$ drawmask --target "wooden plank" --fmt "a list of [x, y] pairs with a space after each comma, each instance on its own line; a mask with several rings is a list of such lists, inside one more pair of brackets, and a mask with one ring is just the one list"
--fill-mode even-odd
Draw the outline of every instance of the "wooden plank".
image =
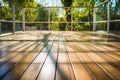
[[77, 51], [73, 49], [71, 45], [70, 44], [74, 45], [74, 43], [65, 43], [69, 46], [67, 46], [69, 56], [70, 56], [72, 63], [74, 67], [76, 76], [77, 76], [77, 80], [93, 80], [92, 76], [91, 76], [87, 70], [82, 62], [77, 55], [76, 51], [77, 53]]
[[[55, 77], [55, 68], [56, 68], [57, 55], [58, 53], [57, 52], [58, 51], [58, 42], [54, 42], [54, 43], [49, 53], [48, 53], [47, 59], [46, 59], [45, 63], [42, 69], [41, 70], [40, 74], [39, 75], [38, 77], [37, 80], [54, 80], [54, 77]], [[55, 40], [57, 39], [58, 40], [57, 38], [54, 39]], [[46, 75], [44, 76], [44, 75]], [[45, 76], [47, 76], [45, 77]]]
[[18, 43], [18, 41], [1, 41], [0, 44], [0, 50], [3, 48], [10, 46], [14, 44]]
[[[30, 66], [20, 78], [20, 80], [35, 80], [38, 75], [39, 72], [42, 68], [44, 62], [45, 62], [47, 54], [46, 46], [48, 46], [48, 42], [47, 44], [46, 42], [42, 44], [43, 48], [43, 49], [35, 59]], [[30, 76], [31, 76], [32, 74], [32, 77], [27, 77]], [[52, 38], [53, 38], [53, 37], [52, 36]], [[50, 41], [50, 43], [51, 43], [51, 42]]]
[[56, 74], [56, 80], [74, 80], [72, 73], [73, 74], [72, 72], [71, 74], [71, 65], [70, 67], [69, 63], [70, 65], [67, 53], [65, 46], [63, 37], [60, 37], [59, 50], [58, 62]]
[[56, 79], [59, 80], [69, 80], [70, 78], [70, 74], [68, 65], [68, 61], [66, 59], [67, 55], [66, 57], [66, 53], [59, 53], [58, 62], [56, 74]]
[[[1, 78], [5, 75], [6, 76], [5, 74], [7, 73], [12, 69], [19, 63], [22, 61], [20, 60], [24, 60], [24, 59], [28, 53], [29, 52], [24, 52], [20, 54], [11, 59], [2, 65], [1, 64], [0, 69], [5, 68], [3, 67], [10, 66], [7, 68], [1, 73], [0, 78]], [[28, 47], [27, 49], [29, 49]], [[32, 46], [31, 45], [31, 47], [32, 47]], [[20, 56], [21, 55], [23, 56]], [[7, 77], [7, 78], [8, 78], [9, 77]]]
[[6, 48], [1, 50], [0, 54], [0, 58], [2, 58], [11, 54], [16, 51], [20, 48], [28, 44], [28, 42], [23, 42], [25, 43], [20, 43], [20, 44], [15, 46], [11, 48]]
[[20, 53], [24, 51], [32, 45], [33, 45], [33, 41], [32, 43], [30, 43], [27, 45], [26, 45], [23, 47], [17, 50], [17, 53], [16, 51], [10, 54], [11, 55], [6, 55], [6, 56], [0, 59], [0, 63], [2, 63], [0, 65], [3, 64], [4, 61], [4, 63], [8, 61], [16, 56], [20, 55]]
[[98, 62], [109, 72], [110, 72], [111, 76], [112, 75], [118, 80], [120, 79], [120, 71], [118, 70], [110, 64], [109, 65], [108, 61], [105, 60], [95, 53], [90, 53], [89, 55], [89, 53], [87, 54], [93, 58]]
[[[18, 73], [19, 75], [21, 71], [25, 69], [24, 68], [29, 64], [29, 62], [27, 63], [25, 62], [30, 61], [31, 63], [32, 58], [37, 54], [34, 53], [34, 49], [38, 47], [40, 45], [38, 44], [34, 44], [34, 45], [28, 48], [27, 50], [31, 50], [30, 49], [32, 50], [28, 52], [28, 51], [21, 54], [23, 56], [18, 56], [14, 58], [16, 59], [11, 60], [11, 63], [15, 63], [12, 67], [11, 65], [10, 71], [6, 73], [6, 74], [3, 78], [3, 80], [6, 79], [4, 80], [8, 79], [8, 80], [12, 78], [14, 80], [18, 75]], [[13, 72], [17, 73], [13, 76], [15, 77], [7, 77], [10, 76], [12, 73], [13, 75]], [[31, 53], [31, 54], [30, 55], [30, 53]], [[18, 68], [19, 68], [19, 69], [18, 70]]]
[[[68, 45], [69, 45], [68, 50], [69, 48], [72, 48], [72, 49], [69, 49], [73, 51], [70, 51], [70, 53], [74, 53], [72, 54], [71, 60], [75, 61], [73, 59], [77, 60], [76, 59], [79, 60], [79, 64], [75, 64], [73, 63], [73, 65], [74, 65], [75, 69], [76, 70], [74, 74], [76, 74], [76, 76], [77, 77], [76, 80], [79, 80], [79, 78], [82, 79], [86, 78], [91, 80], [91, 79], [93, 80], [96, 79], [95, 76], [92, 74], [92, 72], [89, 70], [88, 66], [87, 66], [84, 64], [84, 60], [82, 58], [80, 58], [78, 54], [79, 52], [84, 52], [78, 47], [79, 45], [77, 44], [77, 45], [75, 45], [76, 42], [70, 42], [71, 38], [74, 38], [71, 36], [71, 37], [66, 37], [66, 38], [69, 41], [69, 44]], [[73, 56], [76, 56], [76, 58], [73, 58]], [[76, 65], [78, 66], [76, 67]], [[81, 67], [80, 69], [79, 67]], [[81, 75], [79, 75], [80, 73]], [[71, 54], [68, 54], [71, 55]], [[75, 54], [73, 55], [73, 54]], [[81, 72], [83, 72], [81, 73]], [[87, 75], [85, 76], [85, 75]], [[71, 34], [70, 34], [71, 35]], [[78, 59], [77, 58], [78, 58]], [[76, 69], [77, 69], [77, 70]], [[82, 77], [81, 77], [82, 76]]]
[[[36, 58], [35, 60], [30, 66], [24, 73], [20, 78], [20, 80], [35, 80], [36, 77], [39, 72], [39, 71], [41, 68], [46, 56], [46, 52], [43, 52], [39, 53], [39, 54]], [[31, 76], [32, 75], [32, 77], [28, 77]]]
[[98, 54], [98, 55], [106, 60], [113, 66], [119, 70], [120, 70], [120, 67], [119, 60], [116, 59], [112, 57], [107, 55], [108, 53], [103, 51], [107, 50], [101, 47], [99, 47], [95, 45], [94, 47], [100, 51], [101, 53]]
[[93, 73], [97, 80], [114, 80], [112, 78], [105, 73], [103, 69], [102, 69], [97, 65], [96, 64], [96, 63], [89, 58], [85, 53], [79, 53], [80, 56], [84, 59], [85, 63], [90, 69]]
[[21, 44], [21, 42], [17, 42], [11, 45], [9, 45], [7, 46], [2, 48], [1, 50], [4, 49], [2, 50], [6, 49], [10, 49], [16, 46]]
[[[118, 49], [113, 49], [115, 48], [111, 49], [113, 48], [110, 49], [102, 48], [108, 51], [103, 52], [99, 50], [100, 49], [96, 47], [97, 45], [89, 43], [87, 46], [92, 46], [90, 48], [96, 52], [101, 53], [105, 53], [105, 54], [114, 58], [120, 61], [120, 55]], [[104, 43], [104, 45], [105, 45], [105, 44]]]
[[[78, 45], [81, 50], [84, 51], [78, 54], [80, 58], [82, 58], [83, 59], [85, 64], [87, 65], [94, 75], [96, 79], [102, 80], [103, 79], [107, 79], [107, 78], [111, 80], [114, 79], [110, 76], [108, 76], [110, 75], [105, 72], [103, 71], [106, 69], [99, 67], [101, 66], [97, 65], [99, 64], [93, 61], [92, 60], [92, 59], [87, 56], [87, 54], [83, 53], [86, 51], [87, 51], [88, 54], [90, 52], [88, 51], [92, 51], [89, 47], [85, 45], [80, 43], [78, 44], [78, 42], [75, 43], [77, 43], [76, 46]], [[95, 69], [92, 68], [93, 66], [94, 68]], [[87, 50], [85, 50], [86, 48]], [[77, 39], [78, 39], [78, 38], [77, 37]], [[86, 43], [85, 42], [85, 44], [86, 44]], [[96, 76], [96, 74], [97, 74], [97, 75]], [[98, 74], [99, 74], [99, 75], [98, 76]]]
[[[0, 62], [0, 75], [1, 79], [0, 80], [14, 80], [18, 79], [23, 80], [119, 80], [120, 76], [120, 63], [119, 65], [120, 57], [120, 53], [119, 48], [120, 50], [119, 42], [94, 42], [97, 40], [107, 41], [107, 38], [104, 37], [107, 35], [102, 34], [102, 36], [99, 36], [98, 33], [94, 32], [64, 32], [64, 37], [60, 35], [63, 35], [63, 32], [59, 32], [60, 34], [54, 31], [50, 33], [48, 32], [37, 32], [37, 34], [33, 32], [27, 32], [22, 34], [17, 34], [10, 36], [8, 36], [8, 39], [12, 39], [15, 40], [15, 38], [23, 40], [24, 38], [24, 37], [32, 35], [32, 37], [29, 38], [34, 38], [29, 40], [33, 40], [33, 42], [26, 41], [24, 42], [19, 42], [21, 43], [20, 45], [18, 41], [15, 41], [17, 43], [11, 44], [13, 43], [8, 43], [8, 41], [4, 41], [0, 42], [0, 49], [2, 49], [9, 48], [6, 50], [2, 50], [2, 53], [6, 53], [1, 55]], [[37, 48], [38, 43], [34, 44], [34, 39], [35, 40], [39, 40], [39, 39], [44, 41]], [[56, 37], [55, 39], [54, 35], [61, 36], [60, 38]], [[46, 40], [51, 41], [46, 44]], [[27, 39], [30, 39], [25, 37], [25, 41]], [[49, 35], [53, 35], [51, 36], [49, 38]], [[94, 40], [93, 36], [94, 37], [96, 38]], [[64, 42], [64, 41], [68, 41], [69, 42]], [[52, 43], [54, 40], [54, 44]], [[10, 41], [13, 42], [15, 42], [14, 41]], [[4, 39], [6, 38], [1, 38]], [[81, 41], [83, 42], [78, 42]]]

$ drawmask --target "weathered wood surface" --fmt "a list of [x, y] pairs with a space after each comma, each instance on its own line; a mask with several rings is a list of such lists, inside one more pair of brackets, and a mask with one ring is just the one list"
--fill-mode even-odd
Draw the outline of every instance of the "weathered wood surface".
[[118, 35], [104, 33], [98, 32], [58, 32], [50, 31], [52, 32], [40, 31], [28, 31], [26, 32], [17, 33], [14, 35], [0, 37], [0, 80], [119, 80], [120, 78], [120, 36]]

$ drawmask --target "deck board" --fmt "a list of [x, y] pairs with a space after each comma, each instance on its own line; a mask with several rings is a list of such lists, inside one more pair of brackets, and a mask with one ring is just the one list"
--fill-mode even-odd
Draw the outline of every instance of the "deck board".
[[97, 32], [86, 31], [78, 32], [68, 31], [64, 32], [64, 31], [59, 32], [51, 31], [25, 31], [27, 32], [23, 32], [17, 33], [13, 35], [8, 36], [0, 37], [0, 80], [119, 80], [120, 78], [120, 36], [118, 35], [105, 33]]

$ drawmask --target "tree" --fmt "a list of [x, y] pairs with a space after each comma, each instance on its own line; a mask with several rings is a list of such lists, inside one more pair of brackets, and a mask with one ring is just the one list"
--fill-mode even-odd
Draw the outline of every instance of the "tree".
[[34, 0], [3, 0], [4, 2], [10, 4], [8, 5], [16, 4], [24, 7], [29, 6], [29, 2], [34, 2]]
[[[33, 22], [36, 21], [38, 15], [38, 9], [36, 8], [38, 4], [34, 2], [28, 2], [28, 4], [27, 4], [28, 7], [26, 8], [26, 10], [25, 10], [25, 19], [26, 19], [26, 21], [28, 21], [28, 22]], [[31, 7], [30, 6], [31, 6]], [[29, 7], [30, 7], [30, 8]]]
[[[92, 19], [93, 12], [94, 0], [61, 0], [61, 2], [62, 2], [64, 7], [67, 7], [68, 7], [68, 8], [66, 8], [65, 9], [66, 14], [66, 18], [67, 22], [71, 22], [71, 13], [73, 16], [73, 18], [75, 22], [86, 21], [91, 21]], [[82, 29], [87, 25], [83, 26], [84, 25], [81, 26], [80, 24], [76, 23], [75, 25], [74, 23], [74, 27], [75, 29], [74, 30], [78, 29]], [[68, 28], [71, 24], [67, 24]], [[73, 7], [71, 6], [76, 6], [73, 8], [69, 8], [70, 7]], [[76, 7], [77, 7], [79, 8], [74, 8]]]
[[[17, 12], [16, 16], [18, 20], [21, 20], [22, 16], [22, 11], [20, 11], [20, 7], [18, 6], [24, 7], [22, 8], [27, 7], [37, 7], [38, 3], [34, 2], [34, 0], [11, 0], [13, 1], [9, 0], [4, 0], [4, 2], [9, 4], [9, 6], [10, 8], [12, 4], [13, 6], [13, 4], [17, 6], [19, 8], [16, 8], [16, 12]], [[35, 21], [37, 17], [38, 13], [36, 8], [26, 8], [25, 17], [27, 22], [28, 21]], [[8, 9], [7, 11], [9, 11]], [[10, 14], [9, 16], [11, 16]]]
[[[110, 8], [111, 6], [110, 14], [110, 18], [111, 20], [120, 19], [120, 0], [111, 0]], [[110, 30], [120, 30], [120, 28], [119, 24], [120, 26], [119, 22], [112, 22], [111, 24], [110, 22], [110, 27], [111, 25]]]
[[[65, 8], [66, 13], [66, 17], [68, 23], [69, 22], [71, 21], [71, 8]], [[73, 2], [73, 0], [61, 0], [64, 6], [65, 7], [71, 7]]]
[[1, 16], [2, 14], [1, 19], [8, 20], [12, 20], [12, 17], [11, 8], [10, 8], [6, 6], [2, 6], [1, 9], [1, 14], [0, 14]]
[[[75, 31], [78, 30], [76, 31], [81, 30], [91, 30], [92, 28], [91, 27], [91, 23], [90, 25], [89, 21], [92, 21], [93, 17], [93, 11], [94, 1], [92, 0], [80, 0], [82, 1], [77, 0], [73, 2], [73, 6], [77, 6], [77, 8], [73, 8], [72, 12], [73, 16], [74, 23], [75, 21], [76, 23], [75, 22], [73, 26], [73, 27]], [[79, 22], [87, 22], [88, 20], [88, 23], [77, 23]]]
[[[65, 8], [66, 6], [65, 10], [66, 14], [66, 20], [67, 22], [71, 22], [71, 10], [73, 9], [69, 8], [72, 6], [73, 0], [61, 0], [62, 3]], [[66, 24], [67, 27], [70, 27], [72, 25], [70, 24]], [[65, 28], [66, 30], [66, 27]]]
[[[44, 8], [40, 8], [41, 5], [40, 4], [37, 12], [38, 12], [38, 13], [36, 21], [43, 22], [47, 22], [48, 20], [48, 9]], [[36, 24], [37, 28], [39, 29], [43, 29], [47, 30], [48, 28], [48, 24], [46, 23], [38, 23], [40, 24]]]
[[[110, 6], [111, 6], [111, 17], [112, 19], [118, 18], [119, 19], [120, 18], [120, 0], [116, 0], [113, 2], [112, 0], [111, 0], [111, 5]], [[116, 2], [114, 3], [114, 2]], [[114, 5], [114, 6], [113, 5]]]

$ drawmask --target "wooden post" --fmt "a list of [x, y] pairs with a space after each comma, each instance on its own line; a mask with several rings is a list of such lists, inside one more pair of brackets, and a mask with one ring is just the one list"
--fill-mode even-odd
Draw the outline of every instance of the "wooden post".
[[50, 8], [48, 8], [48, 28], [50, 32]]
[[[73, 14], [71, 13], [71, 31], [73, 31]], [[71, 9], [71, 12], [72, 12], [72, 9]], [[71, 7], [72, 8], [72, 7]]]
[[96, 7], [94, 7], [93, 10], [93, 31], [96, 31]]
[[25, 8], [22, 8], [22, 23], [23, 31], [25, 31]]
[[[2, 26], [1, 21], [0, 22], [0, 36], [2, 33]], [[1, 2], [0, 4], [0, 20], [1, 20]]]
[[0, 36], [2, 34], [1, 25], [1, 21], [0, 24]]
[[109, 34], [110, 28], [110, 0], [108, 0], [107, 13], [107, 31]]
[[12, 16], [13, 20], [12, 18], [13, 28], [13, 32], [14, 34], [16, 30], [15, 29], [15, 4], [12, 4]]

